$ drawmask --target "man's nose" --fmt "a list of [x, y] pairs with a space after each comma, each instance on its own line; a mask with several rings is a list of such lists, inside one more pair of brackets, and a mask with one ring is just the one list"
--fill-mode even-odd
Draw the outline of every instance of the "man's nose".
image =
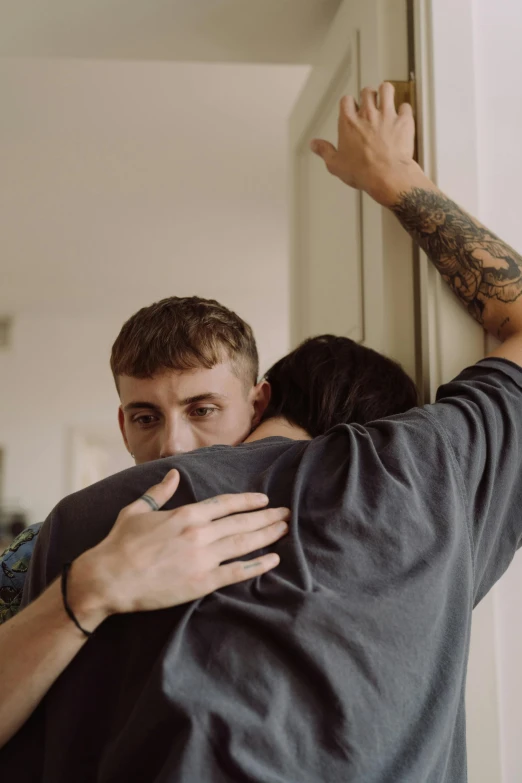
[[186, 431], [181, 422], [171, 422], [165, 427], [160, 447], [160, 451], [159, 458], [163, 458], [178, 455], [193, 450], [194, 447], [190, 445], [190, 433]]

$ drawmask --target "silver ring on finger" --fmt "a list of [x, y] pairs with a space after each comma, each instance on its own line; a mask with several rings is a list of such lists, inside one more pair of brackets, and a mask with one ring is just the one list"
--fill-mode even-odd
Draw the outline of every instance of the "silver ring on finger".
[[153, 511], [159, 511], [160, 507], [159, 506], [152, 496], [146, 493], [140, 497], [140, 499], [146, 502], [150, 507]]

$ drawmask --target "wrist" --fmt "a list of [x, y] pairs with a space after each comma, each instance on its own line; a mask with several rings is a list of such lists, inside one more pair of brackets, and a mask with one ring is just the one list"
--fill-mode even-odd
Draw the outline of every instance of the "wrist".
[[103, 568], [103, 564], [99, 562], [94, 549], [87, 551], [73, 561], [67, 580], [67, 587], [68, 603], [81, 626], [93, 632], [105, 619], [113, 613], [111, 606], [110, 589], [110, 582]]
[[376, 173], [371, 184], [367, 189], [368, 194], [376, 201], [383, 206], [391, 209], [398, 204], [403, 194], [417, 187], [430, 190], [435, 189], [434, 185], [424, 173], [421, 168], [415, 161], [411, 160], [403, 163], [396, 163], [383, 168]]

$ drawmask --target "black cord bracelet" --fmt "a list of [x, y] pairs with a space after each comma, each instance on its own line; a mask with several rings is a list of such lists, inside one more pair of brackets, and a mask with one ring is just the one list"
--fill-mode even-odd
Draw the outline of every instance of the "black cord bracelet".
[[62, 566], [61, 589], [64, 607], [67, 614], [76, 626], [86, 637], [90, 637], [94, 635], [94, 631], [89, 631], [83, 628], [78, 621], [69, 605], [67, 597], [67, 581], [69, 572], [73, 562], [67, 562]]

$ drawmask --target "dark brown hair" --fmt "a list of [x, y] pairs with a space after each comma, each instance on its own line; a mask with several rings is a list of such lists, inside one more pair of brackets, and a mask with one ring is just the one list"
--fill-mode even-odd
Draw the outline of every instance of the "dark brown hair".
[[265, 375], [272, 388], [271, 399], [262, 419], [281, 416], [304, 429], [313, 437], [323, 434], [336, 425], [342, 423], [355, 423], [364, 424], [377, 419], [406, 411], [418, 404], [418, 394], [415, 384], [398, 364], [384, 356], [347, 338], [323, 335], [305, 341], [289, 354], [276, 363]]
[[110, 364], [117, 386], [118, 376], [127, 375], [139, 378], [147, 378], [166, 370], [183, 370], [199, 368], [210, 368], [223, 361], [229, 360], [235, 373], [253, 385], [257, 382], [259, 367], [257, 348], [251, 327], [236, 314], [216, 301], [193, 297], [170, 297], [139, 310], [123, 326], [112, 348]]

